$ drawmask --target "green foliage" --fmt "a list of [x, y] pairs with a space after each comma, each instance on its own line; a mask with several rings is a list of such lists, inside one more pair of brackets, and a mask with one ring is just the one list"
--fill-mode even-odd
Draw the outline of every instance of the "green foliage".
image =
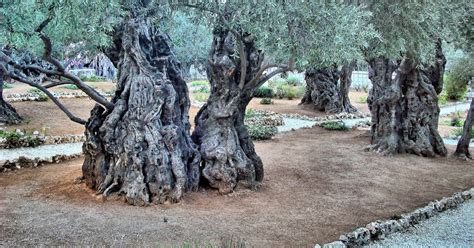
[[247, 108], [245, 114], [245, 118], [252, 118], [258, 115], [257, 112], [258, 114], [258, 112], [250, 108]]
[[35, 136], [28, 134], [19, 133], [15, 131], [10, 131], [0, 130], [0, 138], [5, 139], [4, 143], [6, 148], [10, 148], [29, 147], [35, 147], [40, 145], [43, 143], [42, 140]]
[[36, 88], [32, 88], [27, 91], [28, 93], [37, 95], [38, 97], [37, 101], [43, 102], [44, 101], [48, 101], [48, 99], [49, 99], [47, 95], [40, 90]]
[[[4, 0], [0, 9], [0, 17], [2, 20], [0, 23], [0, 44], [8, 45], [19, 50], [27, 50], [36, 55], [42, 54], [43, 50], [43, 44], [38, 35], [34, 33], [40, 24], [47, 19], [51, 18], [49, 24], [43, 29], [43, 33], [52, 40], [53, 46], [53, 55], [60, 57], [63, 55], [66, 47], [73, 43], [79, 43], [83, 44], [82, 48], [95, 49], [100, 46], [104, 46], [110, 44], [110, 38], [107, 34], [113, 31], [113, 27], [121, 17], [121, 9], [119, 1], [115, 0], [93, 1], [74, 1], [52, 0], [34, 1], [36, 0]], [[76, 46], [77, 49], [82, 46]]]
[[210, 93], [210, 89], [207, 87], [201, 87], [196, 89], [195, 90], [194, 88], [193, 93], [204, 93], [208, 94]]
[[270, 139], [277, 134], [278, 130], [275, 126], [255, 125], [247, 125], [247, 130], [252, 140], [266, 140]]
[[260, 100], [260, 104], [264, 105], [268, 105], [273, 104], [273, 102], [271, 98], [263, 98]]
[[87, 76], [81, 77], [81, 80], [85, 82], [102, 82], [107, 81], [107, 79], [103, 77], [95, 75], [90, 75], [92, 76]]
[[287, 77], [287, 81], [289, 85], [296, 86], [300, 85], [303, 81], [303, 80], [300, 76], [296, 75], [290, 75]]
[[447, 99], [447, 95], [445, 91], [444, 91], [439, 95], [438, 99], [438, 103], [439, 105], [443, 105], [447, 104], [448, 100]]
[[191, 86], [193, 87], [204, 86], [209, 87], [209, 85], [210, 85], [208, 81], [193, 81], [192, 83], [191, 81]]
[[348, 130], [348, 127], [343, 123], [345, 122], [339, 121], [329, 121], [331, 122], [326, 122], [321, 126], [327, 130], [331, 130], [344, 131]]
[[464, 122], [461, 118], [457, 117], [453, 117], [450, 122], [450, 126], [457, 127], [463, 127]]
[[274, 94], [273, 93], [273, 89], [269, 87], [265, 86], [262, 86], [256, 90], [254, 94], [254, 97], [263, 98], [272, 98]]
[[367, 101], [368, 97], [366, 96], [362, 96], [358, 98], [357, 103], [363, 104], [367, 103]]
[[194, 94], [193, 92], [193, 97], [195, 101], [202, 102], [207, 102], [208, 99], [210, 94], [209, 93], [201, 92], [195, 92]]
[[459, 60], [458, 62], [454, 64], [450, 70], [445, 78], [445, 86], [444, 84], [447, 99], [452, 100], [462, 100], [467, 92], [467, 88], [469, 80], [474, 77], [474, 56], [470, 56]]
[[14, 87], [12, 85], [8, 83], [4, 83], [3, 85], [3, 89], [10, 89]]
[[[452, 136], [457, 137], [461, 137], [463, 134], [463, 128], [458, 128], [454, 129], [451, 133]], [[471, 129], [471, 138], [474, 138], [474, 129]]]
[[71, 84], [69, 84], [62, 87], [68, 89], [73, 90], [78, 90], [79, 89], [78, 86]]

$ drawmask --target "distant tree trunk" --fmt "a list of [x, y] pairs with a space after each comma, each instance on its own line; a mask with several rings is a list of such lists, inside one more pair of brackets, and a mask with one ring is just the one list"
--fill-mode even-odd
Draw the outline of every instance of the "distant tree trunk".
[[[262, 161], [256, 153], [252, 142], [244, 124], [245, 109], [252, 98], [255, 90], [259, 85], [250, 83], [260, 69], [264, 57], [256, 48], [253, 40], [249, 37], [245, 37], [242, 46], [245, 55], [235, 56], [235, 41], [229, 31], [216, 29], [208, 61], [207, 72], [211, 87], [211, 93], [207, 102], [200, 110], [195, 119], [196, 128], [193, 134], [194, 141], [199, 145], [204, 167], [202, 174], [210, 186], [217, 189], [222, 193], [230, 193], [239, 185], [252, 189], [256, 188], [263, 179], [264, 174]], [[245, 80], [241, 83], [242, 64], [246, 65], [244, 70]]]
[[472, 132], [472, 128], [474, 116], [474, 97], [471, 101], [471, 103], [470, 108], [463, 127], [463, 133], [459, 141], [458, 142], [456, 150], [454, 154], [455, 156], [466, 159], [472, 159], [471, 155], [469, 151], [469, 147], [471, 139]]
[[[380, 57], [369, 60], [369, 77], [373, 85], [368, 98], [368, 103], [372, 116], [372, 125], [371, 129], [372, 143], [369, 149], [383, 154], [412, 153], [419, 155], [432, 157], [436, 155], [446, 156], [447, 151], [437, 130], [438, 119], [439, 115], [438, 98], [439, 89], [442, 85], [442, 77], [446, 61], [439, 45], [435, 64], [425, 70], [418, 69], [416, 64], [411, 58], [404, 58], [398, 66], [386, 58]], [[396, 77], [392, 80], [392, 72], [396, 72]]]
[[185, 192], [198, 189], [200, 174], [199, 167], [200, 155], [190, 136], [190, 128], [188, 113], [190, 105], [186, 83], [182, 78], [177, 60], [171, 51], [169, 38], [155, 29], [152, 21], [133, 18], [122, 25], [124, 31], [114, 43], [119, 52], [110, 60], [118, 65], [118, 76], [117, 89], [113, 102], [115, 106], [112, 111], [105, 111], [101, 106], [97, 106], [92, 110], [90, 119], [86, 125], [86, 141], [83, 147], [85, 159], [82, 169], [85, 183], [105, 196], [117, 191], [129, 204], [140, 205], [151, 203], [175, 202], [180, 200]]
[[325, 111], [327, 113], [339, 113], [344, 111], [341, 103], [341, 99], [339, 94], [339, 90], [337, 86], [339, 77], [339, 72], [336, 65], [329, 67], [316, 69], [316, 68], [306, 70], [305, 74], [305, 78], [307, 85], [305, 94], [300, 104], [310, 104], [314, 105], [317, 110], [321, 111]]
[[0, 123], [13, 124], [17, 124], [19, 123], [23, 120], [13, 107], [9, 103], [4, 100], [3, 92], [4, 82], [4, 73], [1, 69], [0, 72]]
[[341, 103], [341, 106], [344, 112], [353, 113], [355, 113], [360, 112], [351, 104], [349, 96], [349, 92], [352, 82], [352, 73], [356, 65], [356, 60], [354, 60], [350, 62], [350, 63], [343, 66], [340, 73], [340, 84], [339, 91]]

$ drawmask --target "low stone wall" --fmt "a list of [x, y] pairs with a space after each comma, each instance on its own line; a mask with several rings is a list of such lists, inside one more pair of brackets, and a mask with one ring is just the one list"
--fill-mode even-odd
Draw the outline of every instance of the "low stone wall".
[[426, 206], [415, 210], [406, 214], [402, 214], [399, 218], [387, 220], [378, 220], [368, 224], [364, 227], [360, 227], [349, 233], [344, 234], [339, 237], [339, 240], [321, 246], [318, 244], [314, 247], [333, 248], [356, 247], [362, 246], [374, 241], [379, 240], [390, 234], [397, 232], [404, 231], [421, 222], [449, 209], [455, 208], [464, 202], [474, 197], [474, 188], [471, 189], [466, 191], [456, 193], [449, 197], [445, 197], [440, 200], [431, 202]]
[[17, 159], [13, 160], [0, 160], [0, 172], [6, 172], [20, 169], [25, 168], [29, 168], [41, 166], [45, 164], [58, 163], [76, 158], [82, 155], [82, 153], [78, 154], [68, 155], [56, 155], [48, 158], [44, 158], [42, 159], [37, 157], [37, 158], [32, 159], [21, 156]]
[[[5, 100], [9, 102], [14, 102], [33, 101], [42, 101], [43, 98], [44, 100], [44, 96], [40, 96], [39, 94], [33, 93], [16, 93], [12, 94], [9, 94], [5, 96]], [[59, 99], [63, 98], [79, 98], [88, 97], [88, 95], [81, 91], [77, 91], [79, 92], [52, 92], [53, 96], [54, 96]], [[112, 93], [98, 92], [102, 95], [106, 97], [110, 97], [114, 95], [114, 93]]]
[[290, 118], [300, 119], [305, 120], [320, 122], [336, 120], [349, 119], [355, 119], [371, 117], [371, 115], [370, 114], [358, 113], [347, 113], [342, 113], [324, 116], [320, 117], [310, 117], [305, 115], [295, 114], [277, 114], [283, 117]]

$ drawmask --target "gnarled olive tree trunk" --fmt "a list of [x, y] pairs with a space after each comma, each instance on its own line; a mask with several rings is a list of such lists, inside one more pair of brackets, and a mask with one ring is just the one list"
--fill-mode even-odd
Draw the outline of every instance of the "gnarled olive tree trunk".
[[13, 124], [17, 124], [19, 123], [23, 120], [13, 107], [9, 103], [4, 100], [3, 96], [4, 78], [4, 74], [3, 70], [0, 70], [0, 123]]
[[[244, 37], [241, 46], [240, 59], [236, 54], [236, 41], [229, 31], [215, 29], [214, 35], [207, 71], [211, 86], [211, 92], [208, 101], [200, 110], [195, 119], [196, 128], [193, 134], [194, 141], [199, 145], [204, 167], [201, 173], [211, 187], [216, 188], [222, 193], [230, 193], [239, 185], [255, 189], [263, 179], [263, 165], [261, 160], [254, 150], [254, 146], [244, 125], [244, 117], [246, 107], [250, 101], [257, 86], [249, 83], [255, 76], [261, 67], [263, 56], [255, 47], [253, 40], [249, 37]], [[243, 73], [241, 64], [246, 65]]]
[[123, 24], [120, 39], [114, 41], [115, 47], [119, 48], [118, 76], [117, 89], [113, 102], [115, 106], [112, 111], [106, 111], [100, 106], [95, 107], [86, 126], [86, 141], [83, 148], [86, 157], [82, 168], [85, 184], [106, 196], [116, 191], [131, 204], [142, 205], [153, 202], [158, 203], [179, 201], [186, 191], [198, 189], [200, 174], [199, 167], [200, 155], [190, 136], [190, 126], [188, 118], [188, 111], [190, 103], [185, 82], [181, 77], [179, 65], [170, 47], [170, 42], [167, 36], [159, 32], [150, 21], [133, 18]]
[[[369, 60], [369, 77], [373, 85], [368, 98], [368, 103], [372, 116], [372, 125], [371, 129], [372, 143], [369, 149], [385, 154], [408, 153], [432, 157], [436, 155], [446, 156], [447, 151], [437, 130], [439, 113], [438, 100], [438, 95], [442, 86], [442, 77], [446, 61], [439, 45], [435, 64], [425, 69], [419, 69], [414, 61], [409, 58], [404, 58], [398, 66], [386, 58], [380, 57]], [[392, 75], [395, 71], [396, 77], [392, 80]]]
[[317, 110], [321, 111], [325, 111], [327, 113], [339, 113], [344, 111], [341, 104], [341, 98], [339, 92], [338, 86], [339, 72], [336, 65], [329, 67], [321, 68], [317, 69], [315, 68], [306, 70], [305, 74], [305, 78], [307, 86], [305, 94], [300, 104], [310, 104], [314, 105]]
[[471, 155], [469, 151], [469, 147], [471, 139], [473, 121], [474, 119], [474, 97], [471, 101], [470, 108], [463, 127], [463, 133], [459, 141], [458, 142], [454, 155], [455, 156], [465, 159], [472, 159]]

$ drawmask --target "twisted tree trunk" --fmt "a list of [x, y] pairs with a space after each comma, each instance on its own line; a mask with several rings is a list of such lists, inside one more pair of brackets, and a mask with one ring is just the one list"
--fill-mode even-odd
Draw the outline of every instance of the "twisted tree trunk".
[[[168, 37], [156, 30], [150, 21], [133, 18], [123, 24], [120, 39], [114, 39], [115, 46], [119, 49], [118, 78], [116, 95], [113, 100], [114, 106], [113, 111], [106, 111], [100, 106], [95, 107], [86, 126], [86, 141], [83, 148], [86, 157], [82, 169], [86, 184], [105, 196], [115, 192], [123, 196], [129, 204], [142, 205], [153, 202], [158, 203], [179, 201], [186, 191], [198, 189], [200, 174], [199, 169], [200, 155], [189, 134], [190, 126], [188, 118], [189, 100], [185, 81], [181, 77], [179, 65], [171, 49]], [[116, 59], [111, 60], [117, 64]]]
[[341, 108], [346, 112], [351, 113], [355, 113], [360, 112], [351, 104], [349, 96], [349, 92], [352, 82], [352, 73], [356, 65], [356, 61], [355, 60], [350, 63], [346, 65], [343, 66], [340, 73], [340, 80], [339, 91], [341, 103]]
[[314, 105], [317, 110], [321, 111], [325, 111], [327, 113], [339, 113], [344, 111], [343, 107], [341, 103], [341, 99], [337, 85], [338, 85], [339, 73], [336, 65], [329, 67], [316, 69], [316, 68], [306, 70], [305, 74], [305, 78], [307, 85], [305, 94], [300, 104], [310, 104]]
[[463, 133], [459, 141], [458, 142], [454, 156], [456, 156], [465, 159], [472, 159], [472, 157], [469, 151], [469, 147], [471, 139], [473, 121], [474, 119], [474, 97], [471, 101], [471, 103], [470, 108], [463, 127]]
[[263, 56], [255, 47], [253, 40], [249, 37], [244, 37], [240, 45], [240, 59], [236, 54], [236, 41], [228, 30], [216, 30], [214, 35], [207, 71], [211, 86], [211, 93], [207, 102], [200, 110], [195, 119], [196, 128], [193, 134], [193, 140], [199, 145], [203, 163], [202, 174], [211, 187], [216, 188], [222, 193], [232, 192], [239, 185], [249, 188], [255, 189], [263, 179], [263, 164], [255, 150], [244, 123], [245, 110], [252, 97], [255, 90], [260, 85], [249, 83], [257, 74], [261, 67]]
[[4, 100], [3, 96], [4, 78], [4, 74], [3, 70], [0, 70], [0, 123], [13, 124], [17, 124], [19, 123], [23, 120], [13, 107], [9, 103]]
[[[442, 85], [442, 77], [446, 61], [439, 45], [436, 63], [425, 70], [419, 69], [414, 61], [409, 58], [404, 58], [398, 66], [386, 58], [380, 57], [369, 60], [369, 76], [373, 85], [368, 98], [368, 103], [372, 116], [372, 125], [371, 129], [372, 143], [369, 149], [385, 154], [408, 153], [432, 157], [436, 155], [446, 156], [447, 151], [437, 130], [439, 113], [438, 100], [438, 94]], [[396, 77], [392, 80], [392, 72], [396, 72]]]

